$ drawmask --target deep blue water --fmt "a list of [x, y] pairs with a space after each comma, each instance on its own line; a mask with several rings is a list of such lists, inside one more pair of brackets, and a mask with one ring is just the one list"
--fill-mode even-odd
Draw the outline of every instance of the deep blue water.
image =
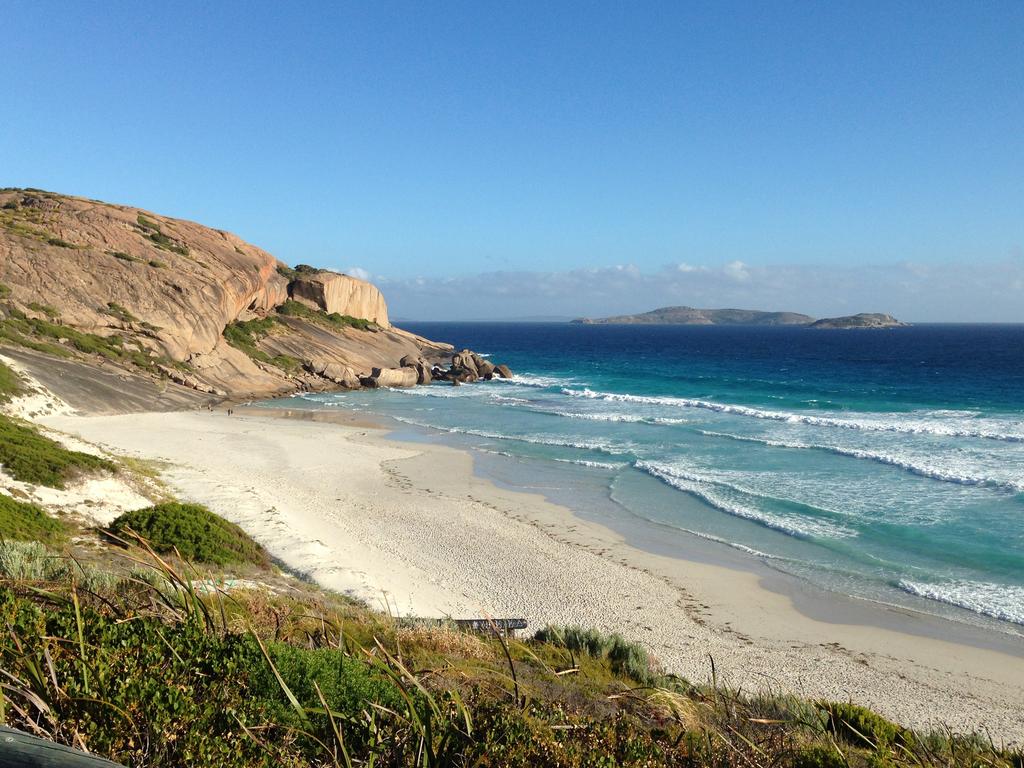
[[306, 396], [302, 406], [363, 408], [458, 437], [466, 444], [528, 467], [549, 467], [566, 488], [600, 489], [625, 526], [657, 523], [737, 547], [779, 569], [841, 592], [967, 619], [983, 616], [1024, 626], [1024, 326], [929, 325], [883, 330], [815, 330], [800, 328], [653, 326], [584, 326], [564, 324], [410, 323], [407, 330], [485, 353], [515, 369], [517, 378], [456, 388], [442, 384], [417, 389]]

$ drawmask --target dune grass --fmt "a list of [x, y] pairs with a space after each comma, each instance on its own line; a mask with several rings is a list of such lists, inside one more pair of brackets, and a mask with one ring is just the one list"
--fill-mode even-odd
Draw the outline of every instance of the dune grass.
[[265, 551], [240, 528], [214, 514], [201, 505], [166, 502], [151, 507], [123, 514], [114, 520], [110, 527], [111, 532], [124, 537], [130, 530], [145, 538], [155, 551], [163, 554], [177, 552], [181, 557], [201, 563], [224, 565], [237, 563], [268, 564], [269, 559]]
[[664, 677], [643, 686], [615, 660], [630, 656], [613, 650], [625, 642], [593, 630], [550, 627], [533, 640], [466, 634], [444, 625], [398, 621], [337, 596], [310, 588], [216, 591], [196, 588], [200, 573], [156, 558], [142, 541], [137, 559], [149, 568], [99, 576], [94, 568], [67, 563], [36, 545], [0, 546], [0, 612], [8, 631], [0, 633], [0, 660], [7, 679], [5, 722], [134, 766], [210, 765], [238, 768], [272, 765], [455, 767], [461, 766], [591, 768], [675, 766], [719, 768], [949, 768], [953, 766], [1020, 768], [1022, 755], [969, 735], [913, 734], [861, 707], [778, 696], [751, 697], [729, 689], [698, 686]]
[[100, 471], [117, 472], [117, 467], [112, 461], [90, 454], [66, 449], [57, 442], [41, 434], [37, 429], [0, 414], [0, 464], [5, 472], [17, 480], [57, 488], [64, 488], [69, 481], [83, 474]]

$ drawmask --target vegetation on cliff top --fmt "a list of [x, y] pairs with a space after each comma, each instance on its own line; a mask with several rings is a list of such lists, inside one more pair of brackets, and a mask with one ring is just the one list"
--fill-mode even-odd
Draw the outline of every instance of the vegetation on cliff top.
[[321, 326], [337, 330], [350, 327], [360, 330], [372, 330], [377, 328], [376, 324], [364, 318], [358, 318], [348, 315], [343, 315], [337, 312], [331, 313], [312, 308], [296, 300], [289, 300], [277, 308], [277, 312], [281, 315], [300, 318]]

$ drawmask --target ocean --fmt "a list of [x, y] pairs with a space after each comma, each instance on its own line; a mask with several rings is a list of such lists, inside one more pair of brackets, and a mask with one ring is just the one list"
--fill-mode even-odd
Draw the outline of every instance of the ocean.
[[438, 439], [471, 449], [492, 477], [511, 486], [537, 490], [640, 541], [658, 541], [661, 552], [700, 539], [709, 547], [727, 547], [823, 589], [1011, 632], [1024, 632], [1024, 325], [926, 325], [880, 330], [817, 330], [785, 327], [615, 326], [527, 323], [406, 323], [408, 331], [471, 348], [511, 367], [516, 378], [455, 387], [445, 383], [411, 389], [304, 395], [274, 406], [360, 410], [391, 417], [421, 439]]

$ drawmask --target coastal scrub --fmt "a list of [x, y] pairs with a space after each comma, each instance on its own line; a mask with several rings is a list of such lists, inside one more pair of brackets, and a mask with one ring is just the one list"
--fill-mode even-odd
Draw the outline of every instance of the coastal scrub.
[[221, 518], [200, 505], [175, 502], [166, 502], [147, 508], [125, 513], [114, 520], [110, 527], [111, 532], [122, 538], [133, 532], [144, 538], [155, 551], [164, 554], [176, 552], [182, 557], [202, 563], [224, 565], [239, 563], [266, 565], [270, 561], [264, 549], [236, 525]]
[[82, 474], [99, 471], [116, 472], [117, 466], [107, 459], [83, 452], [66, 449], [59, 443], [41, 434], [36, 429], [0, 414], [0, 464], [5, 472], [17, 480], [62, 489], [71, 480]]

